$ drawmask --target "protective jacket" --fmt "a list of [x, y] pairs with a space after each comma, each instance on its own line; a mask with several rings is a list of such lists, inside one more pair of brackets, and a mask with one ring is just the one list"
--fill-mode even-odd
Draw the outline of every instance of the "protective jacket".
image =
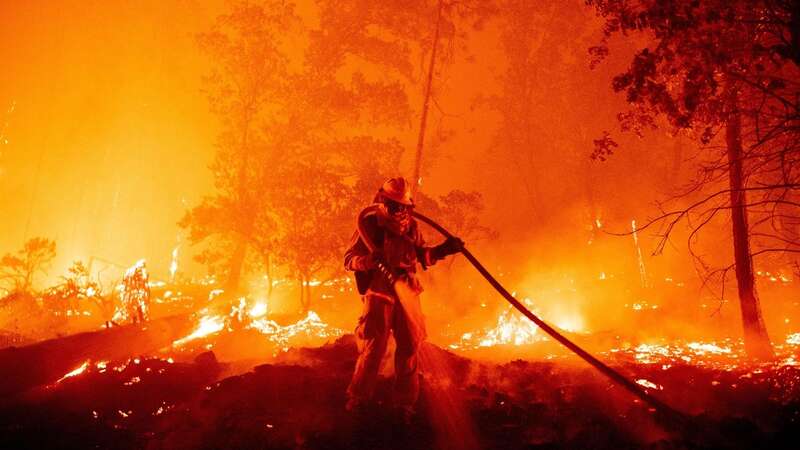
[[412, 218], [406, 232], [402, 234], [396, 234], [381, 225], [381, 219], [379, 213], [367, 214], [361, 220], [359, 226], [361, 233], [357, 230], [353, 236], [349, 247], [345, 254], [344, 263], [346, 270], [354, 271], [358, 290], [361, 295], [378, 295], [392, 302], [394, 297], [393, 288], [385, 278], [381, 276], [375, 266], [371, 250], [361, 237], [363, 233], [379, 251], [383, 258], [386, 265], [398, 279], [405, 279], [412, 289], [419, 293], [422, 289], [416, 276], [417, 262], [425, 269], [440, 259], [435, 256], [434, 247], [427, 246], [415, 220]]

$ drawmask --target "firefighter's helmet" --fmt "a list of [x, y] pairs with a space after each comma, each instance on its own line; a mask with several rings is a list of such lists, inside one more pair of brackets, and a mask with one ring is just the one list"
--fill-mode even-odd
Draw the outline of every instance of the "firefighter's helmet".
[[388, 180], [382, 185], [378, 193], [387, 199], [408, 206], [414, 206], [411, 187], [410, 183], [402, 177], [396, 177]]

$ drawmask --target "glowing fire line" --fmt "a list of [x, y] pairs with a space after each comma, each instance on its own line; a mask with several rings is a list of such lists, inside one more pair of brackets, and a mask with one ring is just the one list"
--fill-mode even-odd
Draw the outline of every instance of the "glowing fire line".
[[71, 371], [67, 373], [56, 381], [56, 383], [60, 383], [65, 379], [77, 376], [85, 372], [89, 365], [89, 359], [82, 364], [82, 365]]

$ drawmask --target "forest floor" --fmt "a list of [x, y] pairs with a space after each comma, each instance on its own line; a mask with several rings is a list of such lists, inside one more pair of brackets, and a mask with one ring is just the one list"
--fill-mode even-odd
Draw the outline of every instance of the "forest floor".
[[[475, 361], [427, 344], [422, 353], [422, 391], [417, 414], [407, 426], [398, 421], [382, 403], [357, 416], [345, 412], [345, 391], [357, 354], [352, 334], [318, 348], [293, 348], [269, 360], [269, 364], [254, 362], [220, 362], [210, 350], [182, 360], [154, 350], [183, 334], [189, 325], [173, 319], [138, 330], [139, 338], [131, 340], [131, 329], [87, 333], [25, 347], [0, 349], [0, 449], [410, 449], [625, 448], [795, 448], [800, 438], [800, 368], [796, 365], [766, 365], [737, 369], [682, 364], [650, 365], [619, 361], [614, 366], [634, 379], [648, 381], [654, 394], [689, 417], [689, 425], [671, 423], [584, 364], [576, 361], [514, 361], [500, 364]], [[391, 383], [386, 377], [379, 386], [380, 398], [386, 398]]]

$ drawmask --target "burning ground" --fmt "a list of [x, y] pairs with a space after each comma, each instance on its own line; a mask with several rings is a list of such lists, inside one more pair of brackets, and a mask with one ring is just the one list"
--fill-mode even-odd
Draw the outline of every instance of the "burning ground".
[[[388, 413], [379, 407], [359, 420], [344, 412], [345, 391], [357, 354], [353, 337], [328, 324], [316, 313], [282, 324], [270, 318], [264, 306], [242, 299], [218, 314], [206, 309], [192, 316], [171, 316], [146, 323], [90, 332], [0, 351], [0, 392], [4, 393], [0, 414], [2, 448], [109, 448], [132, 449], [282, 448], [727, 448], [786, 447], [797, 441], [800, 416], [800, 367], [797, 362], [800, 336], [792, 333], [775, 346], [779, 357], [773, 363], [747, 363], [739, 341], [647, 343], [605, 349], [599, 356], [649, 391], [692, 418], [688, 427], [675, 425], [654, 412], [577, 359], [561, 351], [547, 338], [529, 339], [538, 332], [523, 322], [500, 316], [497, 329], [486, 329], [476, 348], [442, 348], [427, 343], [422, 352], [423, 389], [418, 415], [409, 427], [399, 427]], [[528, 361], [488, 362], [478, 351], [548, 354]], [[387, 395], [389, 378], [384, 378], [379, 391]], [[588, 338], [575, 332], [574, 339]]]
[[[104, 328], [104, 318], [89, 299], [78, 299], [63, 322], [71, 326], [42, 331], [56, 337], [37, 342], [35, 335], [0, 351], [0, 427], [3, 448], [131, 448], [168, 449], [245, 448], [718, 448], [776, 447], [795, 438], [800, 404], [799, 335], [793, 323], [797, 306], [789, 292], [794, 280], [765, 273], [766, 292], [786, 299], [774, 329], [775, 361], [768, 363], [750, 363], [741, 340], [703, 326], [696, 332], [682, 324], [673, 333], [666, 325], [708, 317], [707, 299], [685, 302], [693, 290], [669, 277], [650, 289], [630, 292], [613, 307], [624, 274], [607, 269], [599, 275], [563, 273], [547, 276], [540, 267], [538, 279], [526, 280], [524, 270], [499, 272], [522, 302], [573, 340], [649, 392], [691, 418], [689, 424], [677, 424], [655, 412], [564, 349], [485, 287], [467, 283], [458, 290], [459, 302], [445, 302], [450, 286], [436, 278], [428, 278], [425, 305], [431, 336], [421, 355], [423, 386], [418, 415], [409, 427], [399, 426], [386, 408], [377, 407], [359, 419], [345, 412], [345, 391], [355, 363], [356, 346], [350, 333], [360, 306], [351, 281], [347, 276], [313, 284], [318, 298], [313, 310], [292, 314], [279, 307], [296, 294], [297, 284], [277, 279], [271, 296], [231, 297], [213, 279], [181, 284], [152, 280], [152, 321]], [[389, 397], [392, 357], [388, 355], [380, 389], [382, 399]], [[586, 299], [605, 305], [600, 315]], [[468, 304], [471, 309], [449, 314]]]

